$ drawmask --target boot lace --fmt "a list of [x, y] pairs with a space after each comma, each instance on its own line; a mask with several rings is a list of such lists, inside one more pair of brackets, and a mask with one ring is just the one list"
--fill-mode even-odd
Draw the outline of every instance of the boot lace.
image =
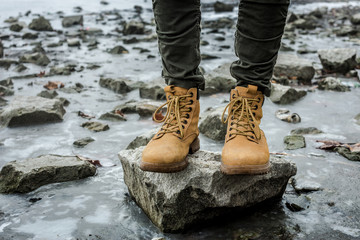
[[[257, 141], [261, 139], [261, 134], [258, 122], [255, 117], [255, 113], [253, 113], [253, 110], [257, 110], [258, 106], [257, 104], [251, 105], [255, 102], [260, 103], [261, 99], [253, 99], [249, 98], [237, 97], [238, 98], [233, 98], [225, 108], [222, 115], [222, 120], [224, 124], [230, 120], [230, 126], [229, 131], [231, 132], [229, 135], [230, 139], [234, 138], [236, 135], [240, 135], [245, 136], [249, 138], [253, 141]], [[229, 113], [225, 120], [223, 119], [227, 109], [230, 109]]]
[[[190, 94], [178, 96], [174, 95], [169, 97], [167, 102], [157, 108], [153, 115], [153, 120], [158, 123], [165, 122], [159, 131], [158, 136], [168, 133], [174, 132], [180, 135], [180, 139], [184, 137], [184, 128], [185, 128], [183, 124], [187, 124], [187, 122], [190, 117], [189, 112], [191, 112], [192, 108], [187, 106], [192, 104], [194, 100], [187, 100], [188, 97], [192, 97], [194, 93], [190, 93]], [[162, 110], [162, 109], [167, 104], [167, 110], [165, 116], [160, 120], [156, 118], [156, 114]]]

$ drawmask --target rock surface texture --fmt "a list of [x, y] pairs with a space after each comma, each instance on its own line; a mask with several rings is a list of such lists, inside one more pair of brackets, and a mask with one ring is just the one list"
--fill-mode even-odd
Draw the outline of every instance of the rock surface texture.
[[315, 71], [311, 61], [309, 60], [300, 58], [295, 55], [287, 54], [281, 54], [278, 58], [277, 62], [274, 68], [274, 75], [279, 77], [281, 76], [285, 76], [289, 78], [290, 79], [295, 78], [304, 83], [311, 83], [312, 78], [314, 77]]
[[349, 71], [354, 69], [355, 68], [357, 64], [356, 59], [356, 49], [348, 48], [334, 48], [336, 49], [318, 50], [318, 55], [325, 71], [336, 72], [345, 74]]
[[10, 104], [5, 107], [0, 115], [0, 125], [12, 127], [44, 123], [62, 121], [65, 110], [61, 101], [57, 99], [49, 99], [41, 97], [33, 96], [16, 96]]
[[296, 175], [296, 168], [295, 164], [283, 159], [271, 157], [271, 169], [269, 173], [262, 175], [256, 175], [252, 176], [246, 175], [229, 176], [225, 175], [220, 172], [220, 153], [216, 153], [204, 151], [199, 151], [192, 155], [188, 155], [189, 166], [182, 172], [168, 174], [148, 172], [142, 171], [139, 167], [143, 146], [134, 150], [124, 150], [118, 153], [121, 161], [124, 172], [124, 179], [129, 191], [139, 205], [154, 223], [164, 232], [174, 232], [179, 231], [191, 225], [220, 215], [249, 207], [271, 199], [281, 198], [290, 177]]
[[76, 180], [95, 175], [96, 171], [96, 167], [88, 162], [82, 160], [75, 156], [44, 155], [34, 158], [32, 158], [21, 161], [14, 161], [10, 162], [3, 167], [0, 173], [0, 192], [5, 193], [24, 193], [32, 191], [41, 186], [52, 183]]

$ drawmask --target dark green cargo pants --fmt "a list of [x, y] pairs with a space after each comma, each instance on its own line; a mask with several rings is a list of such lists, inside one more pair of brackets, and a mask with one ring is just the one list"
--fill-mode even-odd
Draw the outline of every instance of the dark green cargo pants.
[[[289, 2], [289, 0], [241, 0], [239, 4], [238, 23], [237, 21], [235, 36], [235, 53], [239, 60], [233, 62], [230, 68], [230, 73], [237, 81], [238, 86], [256, 85], [268, 96], [270, 93], [270, 81], [280, 45], [286, 19]], [[199, 47], [200, 45], [200, 22], [201, 18], [200, 5], [200, 0], [153, 0], [153, 7], [159, 44], [159, 50], [162, 58], [163, 68], [162, 74], [167, 84], [188, 88], [196, 87], [202, 89], [204, 88], [204, 78], [198, 69], [201, 59]]]

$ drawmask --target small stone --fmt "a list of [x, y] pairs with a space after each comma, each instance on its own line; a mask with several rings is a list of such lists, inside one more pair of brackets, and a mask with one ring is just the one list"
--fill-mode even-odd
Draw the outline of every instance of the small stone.
[[10, 96], [14, 95], [14, 90], [13, 92], [12, 88], [10, 88], [0, 85], [0, 95], [5, 96]]
[[43, 155], [36, 158], [32, 158], [21, 161], [13, 161], [6, 164], [2, 169], [0, 173], [0, 192], [5, 193], [25, 193], [30, 192], [46, 184], [69, 181], [76, 180], [95, 175], [96, 171], [96, 167], [87, 161], [84, 161], [75, 156], [45, 155]]
[[7, 100], [3, 99], [5, 98], [0, 97], [0, 108], [6, 106], [7, 104]]
[[274, 74], [276, 77], [285, 76], [289, 78], [287, 79], [296, 79], [303, 83], [309, 84], [314, 76], [315, 72], [315, 70], [313, 66], [311, 61], [297, 57], [296, 55], [288, 54], [280, 54], [277, 60], [277, 62], [274, 68]]
[[216, 1], [214, 5], [214, 8], [215, 12], [232, 12], [233, 10], [233, 6], [229, 4], [226, 4], [222, 2], [218, 1]]
[[305, 128], [299, 127], [301, 128], [298, 128], [291, 130], [291, 134], [294, 135], [298, 135], [315, 134], [319, 134], [323, 133], [322, 131], [314, 127], [309, 127]]
[[323, 90], [330, 90], [334, 91], [343, 92], [350, 91], [350, 88], [347, 86], [343, 85], [339, 79], [332, 77], [327, 77], [323, 79], [321, 79], [318, 83], [318, 89]]
[[37, 93], [37, 96], [45, 98], [52, 99], [58, 96], [58, 93], [54, 90], [43, 90], [45, 91], [41, 91], [38, 95]]
[[229, 76], [223, 76], [219, 75], [214, 77], [211, 76], [207, 76], [205, 82], [205, 90], [201, 91], [200, 94], [203, 95], [210, 95], [215, 93], [224, 92], [229, 93], [236, 85], [236, 80], [233, 78]]
[[23, 26], [18, 23], [15, 23], [10, 26], [10, 30], [16, 32], [20, 32], [23, 28]]
[[209, 60], [221, 58], [219, 57], [214, 55], [206, 54], [201, 54], [201, 59], [204, 60]]
[[127, 119], [123, 116], [119, 114], [116, 114], [113, 110], [112, 112], [108, 112], [103, 114], [99, 117], [100, 120], [115, 121], [127, 121]]
[[291, 182], [291, 184], [297, 193], [304, 193], [316, 191], [322, 190], [322, 189], [320, 184], [309, 180], [301, 179], [293, 179]]
[[77, 147], [81, 148], [84, 147], [90, 143], [96, 140], [90, 137], [85, 137], [87, 138], [84, 138], [74, 141], [73, 144], [74, 145]]
[[317, 20], [310, 16], [311, 17], [304, 18], [306, 19], [302, 18], [296, 20], [292, 23], [291, 24], [298, 28], [305, 30], [312, 30], [316, 28], [318, 24], [317, 25]]
[[200, 150], [193, 154], [188, 155], [189, 166], [184, 170], [180, 172], [169, 174], [142, 171], [139, 166], [144, 147], [140, 147], [133, 150], [122, 150], [118, 155], [121, 162], [124, 173], [124, 180], [128, 188], [131, 195], [152, 221], [161, 231], [168, 232], [173, 232], [180, 231], [189, 226], [197, 222], [202, 222], [220, 215], [233, 212], [237, 210], [244, 209], [261, 203], [268, 199], [281, 199], [288, 181], [290, 177], [296, 175], [296, 168], [295, 164], [283, 159], [272, 156], [270, 160], [271, 164], [270, 172], [266, 174], [253, 176], [245, 175], [235, 175], [231, 176], [225, 175], [220, 171], [221, 159], [221, 154], [217, 153]]
[[143, 23], [132, 20], [124, 25], [123, 32], [124, 35], [137, 34], [144, 34], [145, 32], [145, 27]]
[[109, 53], [114, 54], [126, 54], [130, 52], [128, 50], [122, 46], [117, 46], [113, 48], [109, 51]]
[[99, 123], [101, 122], [86, 122], [81, 125], [81, 126], [95, 132], [105, 131], [110, 129], [109, 126], [110, 125]]
[[351, 16], [351, 23], [355, 25], [359, 25], [360, 23], [360, 13], [358, 13]]
[[336, 147], [334, 150], [344, 157], [348, 159], [348, 160], [355, 161], [360, 161], [360, 151], [357, 151], [351, 152], [349, 148], [345, 147]]
[[77, 47], [81, 45], [79, 39], [71, 38], [73, 39], [67, 39], [67, 43], [69, 47]]
[[132, 141], [129, 144], [126, 149], [128, 150], [131, 149], [135, 149], [142, 146], [146, 146], [154, 136], [159, 130], [160, 129], [154, 129], [150, 131], [138, 136]]
[[285, 204], [287, 208], [293, 212], [297, 212], [302, 211], [309, 208], [310, 204], [310, 198], [306, 196], [302, 195], [299, 196], [299, 197], [288, 199], [286, 199], [286, 203]]
[[360, 113], [356, 115], [354, 119], [355, 119], [356, 123], [356, 124], [360, 125]]
[[158, 102], [145, 100], [146, 101], [136, 101], [133, 100], [129, 101], [124, 104], [119, 105], [114, 108], [114, 111], [119, 111], [126, 114], [129, 113], [137, 113], [142, 117], [146, 117], [151, 116], [162, 103]]
[[125, 79], [120, 79], [104, 78], [100, 78], [100, 79], [99, 83], [101, 87], [107, 88], [117, 93], [126, 93], [131, 91], [132, 90], [127, 84], [125, 81]]
[[49, 58], [43, 53], [35, 52], [37, 53], [28, 54], [24, 54], [21, 58], [20, 56], [19, 62], [24, 63], [33, 63], [40, 66], [47, 66], [50, 62]]
[[163, 87], [156, 85], [158, 86], [153, 86], [153, 85], [151, 86], [145, 86], [141, 88], [139, 88], [139, 93], [141, 98], [146, 98], [156, 100], [162, 100], [166, 99], [166, 96]]
[[49, 21], [43, 17], [41, 15], [39, 18], [35, 19], [33, 19], [31, 23], [29, 25], [29, 29], [35, 30], [38, 31], [53, 31], [53, 29]]
[[271, 91], [270, 100], [275, 103], [280, 104], [289, 104], [294, 102], [300, 99], [306, 95], [306, 91], [302, 90], [297, 90], [291, 87], [287, 86], [283, 86], [279, 84], [272, 84]]
[[318, 50], [318, 55], [325, 71], [334, 72], [345, 74], [356, 67], [357, 64], [356, 59], [356, 49], [348, 48], [334, 48], [336, 49]]
[[10, 104], [5, 107], [0, 115], [0, 125], [12, 127], [53, 122], [58, 122], [63, 120], [63, 116], [66, 112], [61, 101], [57, 99], [49, 99], [41, 97], [35, 96], [16, 96], [10, 103]]
[[22, 39], [32, 39], [30, 40], [37, 39], [38, 38], [38, 34], [32, 33], [25, 33], [24, 35], [23, 33]]
[[70, 27], [76, 25], [83, 25], [83, 16], [81, 15], [76, 15], [74, 16], [68, 16], [63, 18], [62, 22], [62, 26], [65, 27]]
[[289, 135], [284, 137], [285, 149], [288, 150], [293, 150], [303, 148], [307, 147], [306, 146], [306, 144], [304, 136], [300, 135]]
[[290, 110], [286, 109], [280, 109], [275, 112], [275, 116], [279, 119], [286, 122], [293, 123], [297, 123], [301, 122], [301, 118], [299, 114], [295, 113], [291, 113]]
[[4, 48], [2, 43], [0, 39], [0, 58], [3, 58], [4, 54]]
[[28, 69], [25, 65], [21, 64], [19, 64], [14, 70], [17, 72], [22, 72]]
[[199, 131], [203, 134], [211, 139], [219, 141], [225, 139], [225, 137], [227, 130], [227, 125], [223, 123], [221, 119], [223, 111], [224, 111], [224, 107], [220, 107], [218, 108], [209, 110], [202, 115], [200, 120], [199, 127]]

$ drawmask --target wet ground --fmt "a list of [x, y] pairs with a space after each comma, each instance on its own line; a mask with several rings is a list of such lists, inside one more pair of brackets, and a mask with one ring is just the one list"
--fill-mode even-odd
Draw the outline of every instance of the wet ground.
[[[66, 109], [64, 121], [59, 123], [25, 127], [0, 129], [0, 142], [5, 143], [0, 148], [0, 167], [13, 160], [20, 160], [44, 154], [79, 155], [100, 160], [104, 167], [98, 169], [98, 175], [84, 180], [48, 185], [25, 195], [0, 195], [0, 239], [149, 239], [162, 236], [171, 239], [255, 239], [334, 239], [360, 239], [360, 162], [352, 162], [335, 153], [318, 150], [317, 139], [330, 139], [345, 142], [360, 142], [360, 126], [355, 123], [354, 116], [360, 112], [360, 90], [352, 80], [343, 79], [352, 87], [350, 92], [341, 93], [316, 90], [294, 104], [279, 106], [266, 99], [262, 126], [268, 139], [270, 151], [286, 153], [285, 157], [295, 162], [298, 168], [297, 180], [320, 186], [322, 190], [303, 194], [307, 199], [308, 208], [299, 212], [292, 212], [286, 207], [286, 203], [298, 198], [290, 184], [283, 199], [278, 203], [243, 213], [226, 220], [216, 221], [181, 234], [162, 234], [131, 199], [122, 178], [123, 173], [116, 154], [123, 149], [137, 136], [157, 126], [150, 118], [141, 118], [136, 114], [128, 114], [126, 122], [106, 122], [110, 127], [109, 131], [94, 133], [79, 126], [86, 120], [77, 116], [79, 110], [96, 117], [131, 99], [140, 99], [138, 89], [122, 96], [99, 86], [98, 82], [101, 76], [148, 82], [159, 77], [162, 68], [156, 42], [142, 42], [135, 45], [124, 45], [131, 53], [117, 56], [107, 53], [105, 49], [124, 44], [115, 37], [105, 36], [96, 38], [100, 43], [97, 49], [89, 51], [85, 44], [78, 48], [70, 48], [65, 44], [54, 49], [49, 49], [47, 54], [52, 61], [48, 67], [39, 67], [32, 64], [24, 64], [29, 68], [21, 74], [39, 73], [54, 65], [62, 66], [68, 63], [75, 63], [78, 69], [91, 63], [101, 65], [98, 69], [75, 72], [68, 76], [56, 76], [45, 78], [30, 78], [14, 80], [15, 95], [35, 95], [44, 89], [42, 85], [48, 81], [61, 81], [68, 87], [80, 81], [86, 88], [80, 93], [66, 93], [58, 90], [59, 95], [68, 99], [71, 103]], [[10, 16], [24, 15], [30, 9], [32, 14], [19, 18], [28, 24], [38, 13], [49, 19], [54, 29], [62, 29], [58, 11], [63, 11], [65, 15], [75, 14], [73, 8], [80, 5], [83, 9], [85, 27], [97, 27], [102, 29], [104, 34], [113, 33], [116, 27], [122, 28], [117, 21], [97, 21], [100, 11], [118, 9], [125, 20], [135, 18], [134, 5], [144, 6], [142, 17], [147, 22], [151, 21], [151, 1], [108, 1], [110, 5], [103, 5], [96, 1], [57, 1], [50, 3], [44, 0], [15, 0], [10, 3], [0, 2], [0, 34], [11, 33], [4, 21]], [[205, 34], [209, 29], [204, 29], [203, 38], [211, 43], [207, 46], [202, 46], [202, 53], [218, 55], [220, 59], [203, 61], [202, 65], [205, 71], [211, 71], [221, 64], [235, 60], [233, 52], [233, 31], [226, 31], [223, 42], [216, 41], [217, 34]], [[293, 47], [295, 51], [305, 42], [313, 49], [337, 47], [355, 47], [359, 50], [359, 46], [344, 37], [340, 38], [315, 34], [299, 35]], [[290, 151], [284, 151], [283, 138], [295, 127], [316, 127], [325, 133], [306, 136], [307, 148]], [[32, 42], [42, 41], [43, 46], [61, 39], [41, 33], [38, 40], [22, 40], [14, 37], [9, 41], [3, 41], [9, 59], [17, 59], [24, 51], [33, 49]], [[360, 6], [360, 1], [332, 3], [292, 4], [291, 9], [296, 12], [305, 13], [320, 6], [339, 7], [346, 5]], [[202, 111], [209, 107], [225, 106], [228, 94], [220, 93], [200, 98]], [[296, 125], [280, 121], [274, 114], [281, 106], [301, 115], [302, 122]], [[200, 136], [202, 150], [221, 151], [223, 143]], [[96, 140], [81, 150], [72, 146], [75, 140], [90, 136]], [[231, 13], [216, 14], [204, 11], [203, 20], [216, 19], [223, 16], [236, 17], [236, 9]], [[0, 69], [0, 80], [19, 75], [12, 66], [9, 70]], [[317, 54], [311, 53], [303, 56], [314, 61], [314, 67], [321, 68]], [[149, 53], [139, 53], [133, 46], [149, 49]], [[74, 31], [79, 27], [73, 27], [68, 31]], [[219, 47], [228, 44], [229, 49]], [[148, 60], [148, 54], [156, 56]], [[146, 26], [154, 31], [154, 26]], [[8, 101], [14, 97], [5, 97]]]

